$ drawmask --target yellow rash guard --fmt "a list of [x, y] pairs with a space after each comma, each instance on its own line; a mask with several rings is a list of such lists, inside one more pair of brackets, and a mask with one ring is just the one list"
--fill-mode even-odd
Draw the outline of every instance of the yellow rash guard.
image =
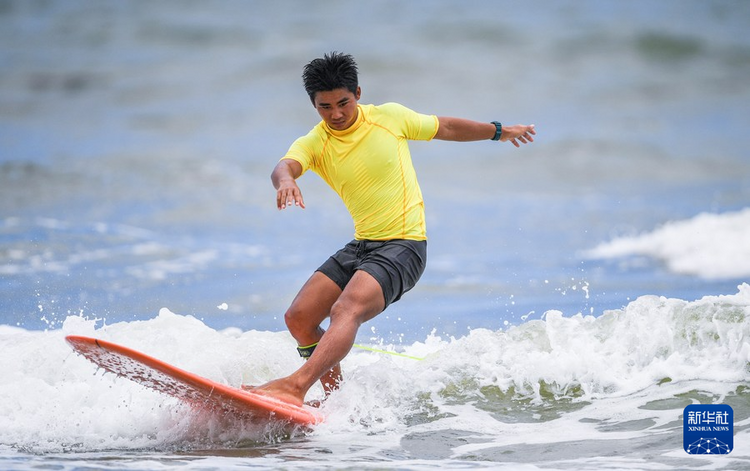
[[342, 199], [353, 219], [355, 228], [355, 239], [380, 240], [401, 239], [426, 240], [426, 232], [423, 200], [406, 140], [431, 140], [437, 132], [439, 124], [436, 116], [419, 114], [397, 103], [378, 105], [358, 105], [358, 115], [354, 124], [346, 130], [339, 131], [329, 128], [323, 120], [306, 135], [297, 139], [283, 158], [293, 159], [302, 165], [303, 173], [310, 169], [319, 175]]

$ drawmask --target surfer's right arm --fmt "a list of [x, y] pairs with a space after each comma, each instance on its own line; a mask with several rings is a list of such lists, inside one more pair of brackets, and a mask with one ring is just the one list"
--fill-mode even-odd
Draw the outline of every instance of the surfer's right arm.
[[304, 201], [300, 190], [295, 180], [302, 174], [302, 166], [298, 161], [291, 159], [285, 158], [280, 160], [274, 169], [271, 175], [272, 182], [277, 191], [276, 201], [278, 210], [284, 209], [288, 206], [295, 205], [305, 209]]

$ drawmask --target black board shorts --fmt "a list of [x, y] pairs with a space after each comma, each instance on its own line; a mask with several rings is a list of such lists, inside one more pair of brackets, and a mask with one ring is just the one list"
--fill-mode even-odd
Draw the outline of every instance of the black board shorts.
[[352, 240], [322, 264], [317, 270], [327, 276], [339, 286], [343, 291], [357, 270], [363, 270], [375, 278], [381, 286], [385, 302], [384, 308], [399, 300], [403, 294], [413, 288], [421, 276], [426, 266], [427, 254], [427, 242], [410, 240], [397, 239], [384, 241], [360, 240]]

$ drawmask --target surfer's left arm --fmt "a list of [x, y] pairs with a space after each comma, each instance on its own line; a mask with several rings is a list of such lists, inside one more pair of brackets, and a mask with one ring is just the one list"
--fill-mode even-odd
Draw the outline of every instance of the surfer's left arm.
[[534, 125], [525, 125], [521, 124], [511, 125], [497, 125], [493, 123], [480, 122], [461, 118], [449, 117], [438, 117], [439, 127], [434, 139], [465, 142], [493, 139], [499, 133], [499, 141], [504, 142], [511, 141], [516, 147], [520, 147], [520, 143], [527, 144], [534, 141], [532, 136], [536, 134]]

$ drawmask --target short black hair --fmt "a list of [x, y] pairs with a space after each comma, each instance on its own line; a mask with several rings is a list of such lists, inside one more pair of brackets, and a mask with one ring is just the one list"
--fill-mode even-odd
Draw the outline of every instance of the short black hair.
[[354, 59], [351, 55], [333, 51], [329, 54], [325, 54], [323, 58], [318, 58], [313, 60], [305, 66], [302, 77], [304, 82], [305, 89], [310, 98], [311, 102], [315, 103], [315, 93], [323, 91], [330, 91], [341, 88], [345, 88], [351, 92], [356, 94], [358, 86], [358, 72], [357, 65]]

